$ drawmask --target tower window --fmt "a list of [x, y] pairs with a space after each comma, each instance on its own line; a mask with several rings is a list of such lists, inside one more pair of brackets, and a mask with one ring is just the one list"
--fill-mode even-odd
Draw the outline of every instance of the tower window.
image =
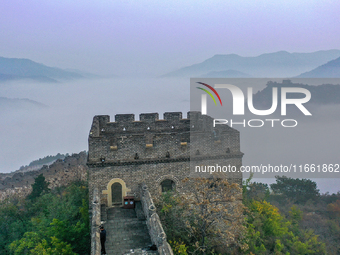
[[167, 179], [161, 182], [161, 184], [162, 192], [173, 191], [175, 190], [175, 185], [174, 181], [170, 180], [171, 179]]

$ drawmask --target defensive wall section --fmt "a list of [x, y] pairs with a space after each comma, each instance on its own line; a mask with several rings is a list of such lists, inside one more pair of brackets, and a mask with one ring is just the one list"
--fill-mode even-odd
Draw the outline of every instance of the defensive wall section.
[[[158, 254], [172, 254], [172, 250], [168, 243], [160, 221], [151, 198], [159, 197], [163, 191], [175, 190], [183, 194], [190, 192], [184, 185], [182, 180], [188, 177], [211, 177], [210, 173], [196, 173], [197, 167], [201, 169], [206, 165], [234, 166], [238, 171], [241, 167], [243, 154], [240, 150], [240, 133], [227, 125], [219, 125], [213, 126], [213, 119], [198, 112], [189, 112], [184, 119], [181, 112], [166, 112], [163, 119], [159, 119], [159, 113], [144, 113], [139, 115], [139, 120], [136, 120], [134, 114], [116, 114], [114, 123], [110, 121], [110, 116], [106, 115], [94, 116], [88, 139], [89, 149], [87, 164], [89, 168], [89, 187], [90, 201], [97, 201], [103, 208], [120, 207], [124, 205], [124, 197], [133, 197], [135, 201], [141, 202], [147, 223], [149, 234], [153, 243], [158, 249]], [[98, 226], [99, 204], [93, 204], [91, 208], [94, 212], [92, 225], [92, 255], [98, 253]], [[220, 172], [218, 177], [242, 184], [242, 172]]]
[[[238, 131], [226, 125], [218, 125], [214, 128], [212, 124], [213, 119], [198, 112], [188, 112], [187, 118], [183, 118], [181, 112], [169, 112], [164, 114], [164, 119], [159, 119], [159, 113], [140, 114], [138, 121], [133, 114], [115, 114], [115, 122], [110, 122], [110, 117], [106, 115], [94, 116], [89, 136], [89, 149], [88, 158], [90, 195], [96, 186], [101, 194], [101, 203], [105, 203], [109, 207], [123, 199], [115, 200], [112, 185], [118, 182], [121, 186], [121, 197], [131, 195], [140, 200], [140, 193], [139, 184], [143, 183], [147, 185], [152, 196], [158, 196], [164, 188], [161, 183], [168, 180], [176, 190], [180, 191], [183, 187], [181, 181], [190, 175], [190, 160], [193, 165], [197, 160], [197, 164], [206, 163], [226, 165], [230, 164], [239, 168], [242, 164], [243, 153], [240, 152], [240, 137]], [[242, 173], [225, 173], [223, 176], [241, 184]]]

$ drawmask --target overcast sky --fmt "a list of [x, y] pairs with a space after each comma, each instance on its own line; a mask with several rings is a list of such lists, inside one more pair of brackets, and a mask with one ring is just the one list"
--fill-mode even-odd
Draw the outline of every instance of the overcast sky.
[[0, 56], [8, 57], [27, 58], [52, 66], [64, 68], [76, 68], [101, 74], [132, 75], [159, 75], [186, 65], [200, 62], [216, 54], [224, 54], [235, 53], [244, 56], [253, 56], [263, 53], [285, 50], [291, 52], [309, 52], [339, 48], [340, 42], [340, 11], [340, 0], [287, 0], [201, 1], [193, 0], [171, 1], [147, 1], [69, 0], [0, 0]]
[[[110, 0], [0, 0], [0, 56], [14, 58], [26, 58], [51, 66], [63, 68], [74, 68], [99, 74], [126, 76], [157, 76], [185, 66], [204, 61], [216, 54], [238, 54], [242, 56], [255, 56], [260, 54], [284, 50], [291, 52], [311, 52], [321, 50], [340, 49], [340, 0], [268, 0], [202, 1], [194, 0], [166, 1], [126, 0], [120, 1]], [[21, 82], [14, 84], [1, 85], [0, 96], [12, 98], [29, 98], [46, 104], [51, 107], [46, 113], [29, 111], [0, 112], [1, 170], [7, 172], [38, 158], [51, 154], [78, 152], [87, 148], [87, 137], [93, 114], [111, 114], [133, 112], [137, 114], [149, 111], [187, 111], [189, 96], [186, 92], [178, 94], [189, 82], [162, 81], [163, 87], [159, 87], [159, 81], [146, 82], [140, 86], [142, 80], [136, 79], [135, 83], [116, 81], [109, 81], [94, 83], [64, 84], [65, 91], [60, 89], [60, 84], [48, 87], [43, 84], [28, 84]], [[337, 192], [336, 185], [325, 183], [323, 191]], [[127, 94], [134, 97], [128, 100]], [[249, 152], [245, 157], [252, 157]]]

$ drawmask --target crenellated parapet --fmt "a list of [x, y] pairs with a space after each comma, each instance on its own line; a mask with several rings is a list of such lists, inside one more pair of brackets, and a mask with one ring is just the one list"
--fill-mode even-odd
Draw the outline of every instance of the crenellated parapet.
[[188, 112], [187, 117], [184, 119], [181, 112], [165, 112], [163, 119], [159, 119], [159, 113], [143, 113], [139, 115], [139, 120], [136, 120], [134, 114], [116, 114], [114, 122], [110, 122], [110, 117], [107, 115], [99, 115], [94, 117], [91, 129], [89, 135], [89, 156], [88, 165], [105, 164], [109, 164], [113, 165], [122, 164], [138, 164], [138, 162], [157, 161], [172, 161], [177, 160], [182, 161], [193, 155], [193, 148], [190, 148], [191, 144], [195, 144], [195, 153], [201, 156], [219, 155], [221, 152], [226, 153], [240, 153], [239, 140], [239, 132], [226, 125], [219, 125], [213, 128], [213, 120], [210, 116], [203, 115], [199, 112]]
[[145, 113], [139, 115], [139, 120], [135, 120], [134, 114], [119, 114], [115, 115], [115, 121], [110, 123], [110, 117], [106, 115], [98, 115], [94, 117], [92, 126], [90, 132], [90, 137], [100, 137], [112, 134], [114, 133], [119, 134], [128, 134], [148, 132], [172, 132], [180, 130], [184, 131], [185, 130], [189, 131], [189, 125], [190, 119], [182, 119], [182, 113], [178, 112], [173, 112], [169, 113], [164, 113], [164, 119], [159, 119], [159, 113]]

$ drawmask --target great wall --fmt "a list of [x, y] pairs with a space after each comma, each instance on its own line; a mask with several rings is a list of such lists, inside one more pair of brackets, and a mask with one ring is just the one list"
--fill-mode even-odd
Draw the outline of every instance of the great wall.
[[[183, 118], [181, 112], [164, 112], [164, 119], [159, 119], [159, 113], [140, 114], [138, 121], [133, 114], [116, 114], [114, 122], [110, 122], [110, 117], [106, 115], [94, 116], [89, 135], [89, 152], [88, 156], [90, 201], [92, 201], [92, 255], [100, 255], [99, 226], [102, 222], [109, 232], [117, 233], [108, 237], [108, 254], [147, 254], [149, 251], [141, 249], [148, 245], [156, 245], [159, 254], [173, 254], [156, 211], [153, 199], [159, 197], [163, 191], [175, 190], [180, 193], [189, 195], [190, 191], [182, 184], [182, 180], [188, 177], [203, 177], [194, 173], [192, 168], [193, 164], [210, 164], [231, 165], [239, 169], [242, 164], [242, 158], [243, 154], [240, 150], [240, 137], [238, 131], [226, 125], [219, 125], [213, 128], [213, 119], [198, 112], [188, 112], [187, 118]], [[133, 198], [136, 206], [135, 213], [126, 218], [121, 210], [127, 198]], [[239, 171], [235, 173], [220, 173], [219, 177], [241, 184], [242, 175]], [[141, 225], [136, 222], [137, 218], [144, 223]], [[136, 240], [145, 240], [140, 243]], [[148, 227], [143, 229], [143, 224]]]
[[[159, 119], [159, 113], [140, 114], [138, 121], [133, 114], [116, 114], [114, 122], [110, 122], [110, 117], [106, 115], [95, 116], [89, 133], [89, 151], [71, 155], [44, 166], [40, 170], [25, 172], [16, 172], [10, 175], [3, 174], [0, 180], [0, 201], [12, 196], [27, 196], [31, 191], [31, 185], [39, 174], [43, 174], [51, 189], [68, 184], [73, 181], [82, 180], [88, 180], [89, 186], [89, 191], [91, 231], [91, 255], [100, 255], [99, 225], [104, 225], [108, 232], [107, 245], [107, 254], [173, 254], [155, 207], [153, 198], [158, 198], [164, 191], [175, 190], [183, 195], [191, 192], [182, 184], [182, 180], [195, 175], [192, 170], [192, 163], [199, 164], [209, 164], [232, 165], [239, 169], [242, 164], [243, 154], [240, 150], [240, 137], [238, 131], [226, 125], [213, 126], [211, 117], [202, 115], [198, 112], [188, 112], [187, 118], [183, 118], [181, 112], [169, 112], [164, 114], [164, 119]], [[241, 184], [243, 175], [237, 173], [222, 173], [219, 177]], [[131, 198], [134, 203], [134, 209], [123, 209], [127, 197]], [[155, 252], [147, 247], [157, 247]]]

